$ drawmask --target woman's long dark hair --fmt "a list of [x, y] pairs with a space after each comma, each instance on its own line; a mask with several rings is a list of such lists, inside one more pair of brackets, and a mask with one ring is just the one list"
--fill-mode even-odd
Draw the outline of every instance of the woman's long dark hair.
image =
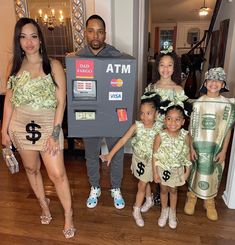
[[37, 30], [39, 39], [40, 41], [40, 49], [39, 51], [41, 55], [42, 59], [43, 70], [46, 75], [50, 73], [51, 73], [51, 67], [49, 57], [48, 57], [42, 32], [38, 24], [35, 20], [28, 18], [22, 18], [17, 21], [14, 31], [13, 50], [13, 57], [12, 66], [11, 70], [10, 75], [16, 75], [17, 73], [20, 69], [25, 55], [24, 52], [21, 47], [20, 43], [20, 39], [22, 28], [27, 24], [31, 24], [35, 26]]
[[167, 56], [171, 57], [173, 59], [174, 65], [174, 70], [171, 79], [178, 85], [180, 85], [182, 83], [181, 74], [181, 64], [180, 59], [174, 51], [166, 53], [160, 53], [156, 58], [156, 65], [157, 69], [156, 80], [157, 82], [160, 78], [160, 75], [158, 71], [160, 61], [162, 57]]

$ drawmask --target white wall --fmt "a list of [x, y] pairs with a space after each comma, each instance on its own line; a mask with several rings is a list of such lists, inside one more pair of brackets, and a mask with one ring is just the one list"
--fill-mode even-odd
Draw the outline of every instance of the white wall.
[[106, 42], [113, 45], [118, 49], [124, 52], [133, 55], [133, 0], [90, 0], [86, 2], [86, 18], [93, 14], [97, 14], [101, 16], [104, 20], [106, 24]]
[[120, 50], [131, 55], [133, 54], [133, 1], [135, 0], [113, 0], [112, 3], [113, 26], [112, 24], [113, 31], [113, 45], [119, 49]]
[[[110, 44], [114, 43], [112, 41], [112, 20], [113, 16], [109, 13], [111, 13], [111, 0], [95, 0], [95, 5], [94, 14], [98, 14], [99, 15], [104, 19], [106, 26], [106, 42]], [[89, 17], [88, 15], [87, 17]]]
[[86, 14], [85, 19], [86, 19], [91, 15], [95, 13], [95, 0], [85, 0], [85, 4], [86, 12], [85, 10]]
[[[227, 74], [227, 82], [230, 89], [229, 93], [222, 94], [227, 97], [235, 97], [235, 14], [234, 16], [235, 8], [235, 1], [230, 2], [226, 1], [222, 1], [221, 7], [215, 24], [214, 30], [219, 30], [219, 26], [221, 21], [225, 19], [230, 19], [228, 36], [225, 57], [225, 61], [224, 68]], [[227, 179], [226, 188], [224, 192], [223, 197], [225, 204], [230, 208], [235, 209], [235, 166], [235, 135], [234, 133], [231, 152]]]
[[11, 57], [13, 35], [15, 22], [16, 22], [14, 6], [14, 1], [12, 0], [11, 1], [7, 0], [1, 0], [0, 15], [0, 28], [1, 32], [0, 43], [0, 88], [0, 94], [5, 92], [4, 86], [3, 83], [6, 79], [5, 77], [6, 69], [8, 63]]

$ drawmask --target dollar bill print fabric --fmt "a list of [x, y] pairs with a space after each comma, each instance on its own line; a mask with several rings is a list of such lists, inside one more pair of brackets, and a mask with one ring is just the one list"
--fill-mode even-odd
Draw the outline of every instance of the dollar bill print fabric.
[[234, 126], [235, 118], [235, 99], [229, 99], [222, 96], [212, 98], [205, 95], [193, 103], [193, 112], [191, 116], [190, 129], [193, 141], [193, 146], [197, 154], [197, 160], [193, 162], [191, 173], [189, 179], [189, 189], [202, 199], [208, 199], [216, 197], [221, 180], [224, 167], [224, 163], [219, 163], [214, 160], [217, 154], [221, 151], [223, 142], [229, 129]]
[[157, 122], [155, 122], [152, 128], [145, 128], [143, 123], [139, 121], [135, 121], [137, 127], [136, 132], [131, 141], [133, 150], [131, 169], [135, 177], [145, 182], [150, 182], [153, 180], [152, 169], [152, 152], [154, 139], [156, 134], [161, 130], [162, 126], [162, 125]]
[[[9, 134], [12, 141], [17, 150], [29, 150], [46, 151], [47, 140], [53, 131], [55, 112], [57, 103], [56, 94], [56, 86], [53, 82], [52, 78], [50, 74], [33, 78], [28, 71], [24, 71], [22, 74], [15, 76], [11, 76], [8, 81], [8, 89], [12, 90], [11, 102], [14, 107], [9, 127]], [[59, 142], [60, 150], [64, 148], [62, 129], [59, 138]]]
[[156, 161], [155, 165], [160, 167], [165, 170], [171, 171], [171, 169], [176, 168], [183, 166], [190, 166], [192, 163], [188, 160], [189, 148], [185, 141], [185, 138], [188, 133], [189, 132], [183, 129], [180, 129], [179, 135], [176, 137], [172, 137], [169, 135], [164, 131], [160, 132], [161, 142], [160, 146], [157, 151], [153, 153], [154, 157], [155, 157]]
[[55, 109], [57, 104], [55, 92], [56, 89], [50, 74], [44, 76], [40, 76], [33, 79], [28, 71], [23, 71], [23, 73], [19, 75], [15, 76], [10, 76], [7, 85], [7, 89], [12, 89], [13, 93], [11, 100], [12, 104], [16, 107], [22, 105], [31, 105], [33, 109], [46, 108], [50, 109], [51, 108]]

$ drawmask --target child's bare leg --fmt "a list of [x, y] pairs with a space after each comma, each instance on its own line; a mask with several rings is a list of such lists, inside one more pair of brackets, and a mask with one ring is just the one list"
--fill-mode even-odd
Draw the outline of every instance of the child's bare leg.
[[152, 196], [150, 183], [148, 182], [146, 185], [146, 195], [145, 193], [146, 198], [149, 197], [151, 197]]
[[147, 183], [146, 187], [145, 196], [146, 199], [144, 203], [141, 208], [141, 212], [147, 212], [154, 204], [153, 196], [151, 192], [151, 188], [150, 183]]
[[136, 199], [135, 203], [133, 207], [133, 211], [132, 213], [134, 218], [137, 225], [137, 226], [142, 227], [144, 226], [144, 220], [143, 220], [141, 215], [140, 208], [143, 202], [145, 196], [146, 188], [146, 183], [140, 180], [138, 184], [138, 190], [136, 195]]
[[169, 227], [173, 229], [175, 229], [177, 226], [176, 210], [177, 202], [177, 187], [174, 188], [170, 187], [169, 189], [170, 195], [170, 202], [169, 219]]
[[174, 188], [170, 187], [169, 186], [170, 198], [170, 207], [171, 209], [176, 210], [177, 202], [177, 195], [178, 197], [177, 192], [177, 187]]
[[160, 190], [161, 204], [162, 208], [167, 208], [168, 206], [168, 195], [169, 189], [168, 191], [168, 186], [162, 185], [160, 185]]
[[141, 207], [142, 204], [144, 200], [146, 189], [146, 185], [148, 184], [140, 180], [138, 184], [138, 190], [136, 196], [136, 200], [134, 205], [137, 207]]
[[162, 207], [161, 210], [161, 214], [159, 219], [158, 220], [158, 224], [160, 227], [164, 227], [165, 226], [168, 219], [169, 214], [168, 199], [168, 191], [169, 191], [167, 186], [161, 185], [160, 186], [161, 205]]

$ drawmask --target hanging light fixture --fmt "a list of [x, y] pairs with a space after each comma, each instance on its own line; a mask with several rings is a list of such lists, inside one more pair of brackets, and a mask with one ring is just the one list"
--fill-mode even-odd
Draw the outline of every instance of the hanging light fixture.
[[205, 0], [204, 0], [204, 4], [203, 5], [199, 10], [199, 14], [200, 16], [204, 16], [208, 15], [209, 11], [209, 7], [208, 9], [205, 4]]
[[54, 30], [55, 26], [59, 25], [63, 25], [64, 21], [64, 18], [62, 10], [59, 10], [59, 14], [57, 18], [56, 17], [55, 13], [55, 9], [51, 8], [50, 2], [48, 0], [48, 9], [44, 14], [42, 10], [43, 9], [39, 9], [38, 14], [39, 12], [39, 18], [46, 26], [47, 24], [48, 29], [52, 31]]

